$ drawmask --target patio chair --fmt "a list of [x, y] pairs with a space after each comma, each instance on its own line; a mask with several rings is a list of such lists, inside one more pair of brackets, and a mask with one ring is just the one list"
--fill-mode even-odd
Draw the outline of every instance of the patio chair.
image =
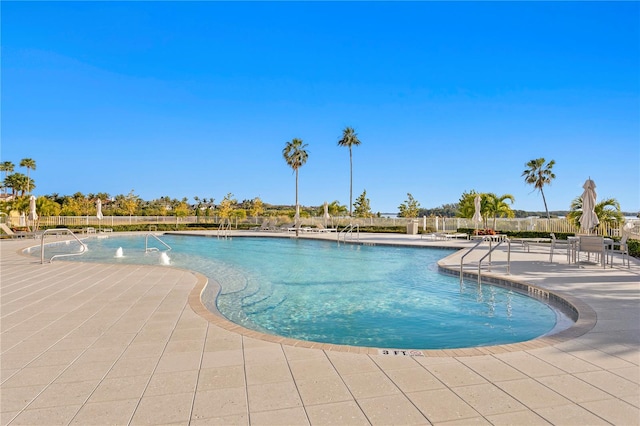
[[556, 238], [554, 233], [549, 234], [551, 238], [550, 249], [550, 263], [553, 263], [553, 255], [556, 250], [566, 250], [567, 260], [569, 264], [571, 260], [571, 245], [569, 241], [563, 240], [559, 240]]
[[630, 265], [629, 257], [627, 239], [628, 241], [628, 235], [624, 235], [619, 242], [613, 242], [612, 247], [610, 250], [611, 256], [611, 265], [613, 265], [613, 255], [617, 253], [622, 254], [622, 264], [624, 267], [625, 261], [626, 256], [626, 262], [629, 269]]
[[603, 236], [580, 236], [578, 246], [578, 260], [581, 252], [587, 252], [587, 261], [589, 261], [590, 256], [591, 252], [598, 256], [603, 268], [606, 267], [607, 255], [607, 248], [605, 244]]

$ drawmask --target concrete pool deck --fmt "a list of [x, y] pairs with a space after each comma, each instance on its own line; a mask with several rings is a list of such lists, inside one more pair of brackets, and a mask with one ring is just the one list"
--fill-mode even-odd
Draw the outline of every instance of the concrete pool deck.
[[[513, 245], [511, 256], [511, 275], [506, 275], [505, 252], [500, 249], [494, 255], [492, 277], [527, 283], [562, 295], [582, 308], [587, 324], [577, 335], [540, 343], [535, 340], [520, 347], [493, 347], [476, 351], [426, 351], [423, 356], [383, 355], [371, 350], [356, 348], [352, 351], [305, 347], [294, 342], [279, 343], [210, 321], [198, 313], [197, 287], [203, 284], [202, 277], [189, 271], [160, 266], [111, 265], [56, 261], [42, 266], [38, 259], [20, 254], [19, 250], [40, 243], [36, 240], [1, 240], [0, 245], [0, 352], [0, 401], [2, 425], [51, 424], [284, 424], [291, 425], [314, 424], [479, 424], [640, 425], [640, 262], [632, 260], [630, 270], [618, 261], [608, 269], [588, 264], [567, 264], [566, 257], [556, 253], [553, 264], [548, 263], [548, 250], [534, 248], [530, 254]], [[410, 235], [386, 234], [360, 234], [360, 243], [455, 247], [471, 246], [466, 241], [433, 241]], [[459, 268], [459, 252], [441, 260], [442, 267]], [[300, 234], [304, 237], [336, 239], [336, 234]], [[268, 232], [240, 234], [266, 236]]]

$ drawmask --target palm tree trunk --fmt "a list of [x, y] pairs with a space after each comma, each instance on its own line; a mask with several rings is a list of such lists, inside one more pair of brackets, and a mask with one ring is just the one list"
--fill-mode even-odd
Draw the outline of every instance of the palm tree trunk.
[[551, 230], [550, 216], [547, 205], [545, 196], [543, 191], [541, 187], [540, 190], [542, 196], [545, 209], [547, 215], [549, 231]]
[[[296, 203], [295, 210], [296, 208], [296, 214], [299, 214], [298, 199], [298, 169], [296, 169], [296, 195], [295, 199]], [[298, 218], [294, 216], [294, 224], [296, 236], [297, 238], [299, 235], [299, 229], [297, 225], [298, 219]]]
[[350, 195], [349, 212], [349, 216], [352, 217], [352, 205], [353, 207], [352, 198], [352, 151], [351, 146], [349, 146], [350, 158]]

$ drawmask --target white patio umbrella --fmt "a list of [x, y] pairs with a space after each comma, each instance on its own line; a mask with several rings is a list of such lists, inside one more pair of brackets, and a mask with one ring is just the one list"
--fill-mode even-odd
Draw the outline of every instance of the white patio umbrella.
[[36, 211], [36, 197], [33, 195], [30, 196], [29, 205], [29, 212], [28, 219], [35, 223], [38, 219], [38, 215]]
[[324, 203], [324, 216], [323, 214], [324, 222], [325, 227], [327, 224], [327, 220], [331, 218], [330, 217], [328, 210], [328, 203], [326, 200]]
[[36, 210], [36, 198], [33, 194], [32, 196], [31, 194], [29, 204], [30, 211], [28, 217], [28, 219], [34, 221], [38, 219], [38, 216]]
[[584, 191], [581, 197], [582, 201], [582, 214], [579, 220], [581, 225], [581, 229], [589, 233], [599, 224], [599, 220], [595, 212], [596, 199], [597, 195], [595, 190], [596, 186], [593, 180], [588, 178], [583, 185]]
[[99, 230], [101, 226], [101, 222], [100, 222], [103, 218], [102, 208], [102, 204], [101, 199], [97, 199], [96, 202], [96, 207], [97, 211], [96, 216], [99, 221]]
[[481, 195], [479, 194], [475, 196], [474, 203], [475, 211], [472, 220], [476, 225], [476, 229], [478, 229], [478, 224], [482, 221], [481, 210]]

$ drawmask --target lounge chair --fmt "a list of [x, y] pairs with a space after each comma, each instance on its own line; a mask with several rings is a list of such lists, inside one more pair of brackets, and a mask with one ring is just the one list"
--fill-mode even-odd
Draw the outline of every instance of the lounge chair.
[[301, 224], [297, 224], [297, 225], [287, 227], [287, 232], [295, 232], [296, 230], [299, 232], [311, 232], [312, 230], [313, 229], [307, 226], [302, 226]]
[[14, 238], [25, 238], [30, 237], [35, 238], [38, 236], [37, 233], [33, 232], [19, 231], [14, 231], [5, 224], [0, 224], [0, 229], [10, 237], [13, 239]]
[[323, 233], [334, 232], [338, 231], [334, 228], [326, 228], [323, 224], [319, 223], [316, 228], [315, 231]]
[[291, 229], [295, 230], [295, 223], [291, 223], [287, 224], [284, 224], [280, 226], [275, 228], [275, 229], [280, 231], [287, 232]]
[[254, 230], [266, 231], [271, 230], [270, 223], [270, 221], [265, 219], [259, 227], [255, 227], [251, 229]]
[[454, 239], [458, 239], [460, 238], [468, 240], [469, 239], [469, 235], [465, 233], [444, 233], [444, 238], [448, 240]]

